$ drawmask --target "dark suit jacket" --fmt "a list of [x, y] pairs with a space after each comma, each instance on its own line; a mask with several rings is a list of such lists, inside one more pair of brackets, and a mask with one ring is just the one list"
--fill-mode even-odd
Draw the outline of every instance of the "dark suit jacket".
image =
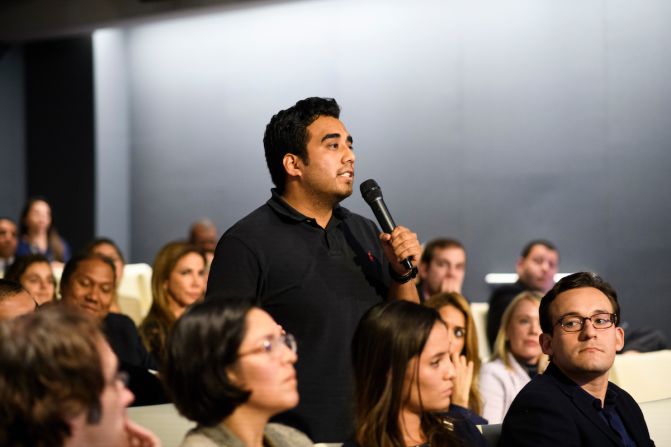
[[[618, 434], [611, 429], [593, 406], [594, 398], [563, 374], [552, 362], [543, 375], [538, 375], [519, 392], [504, 419], [499, 447], [514, 446], [560, 446], [564, 447], [577, 446], [624, 446]], [[615, 407], [630, 436], [638, 446], [654, 446], [639, 406], [627, 392], [609, 382], [608, 390], [616, 393]]]
[[106, 337], [112, 349], [119, 359], [119, 369], [129, 373], [129, 380], [128, 387], [135, 396], [132, 406], [153, 405], [168, 402], [161, 384], [158, 378], [147, 370], [152, 369], [157, 370], [159, 366], [148, 353], [142, 343], [133, 321], [125, 315], [113, 313], [109, 313], [103, 320], [103, 329]]

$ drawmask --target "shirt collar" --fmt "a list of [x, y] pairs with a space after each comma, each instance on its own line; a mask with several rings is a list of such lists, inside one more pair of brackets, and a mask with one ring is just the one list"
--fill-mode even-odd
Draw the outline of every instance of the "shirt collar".
[[[282, 198], [277, 188], [271, 188], [271, 198], [266, 203], [277, 213], [298, 222], [315, 222], [313, 217], [306, 216], [295, 209]], [[337, 221], [343, 220], [351, 214], [350, 211], [338, 204], [333, 208], [333, 216], [339, 220]]]

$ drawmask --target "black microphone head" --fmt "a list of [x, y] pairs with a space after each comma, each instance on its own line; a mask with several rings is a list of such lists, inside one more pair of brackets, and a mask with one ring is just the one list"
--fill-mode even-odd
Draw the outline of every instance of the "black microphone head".
[[364, 200], [369, 204], [374, 201], [382, 198], [382, 193], [381, 189], [377, 183], [374, 179], [369, 179], [361, 183], [360, 190]]

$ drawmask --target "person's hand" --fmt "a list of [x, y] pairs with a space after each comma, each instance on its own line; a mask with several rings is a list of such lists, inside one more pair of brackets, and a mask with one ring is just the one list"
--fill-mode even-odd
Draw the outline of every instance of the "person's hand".
[[130, 420], [126, 420], [126, 431], [128, 438], [128, 447], [161, 447], [161, 441], [154, 433]]
[[450, 358], [455, 367], [455, 377], [453, 381], [454, 386], [451, 403], [457, 405], [468, 409], [470, 389], [473, 377], [473, 361], [468, 361], [465, 356], [456, 353], [450, 355]]
[[400, 275], [405, 275], [408, 271], [400, 262], [409, 257], [415, 266], [421, 255], [421, 247], [417, 238], [417, 234], [402, 226], [396, 226], [391, 234], [385, 233], [380, 233], [380, 240], [386, 257], [394, 271]]

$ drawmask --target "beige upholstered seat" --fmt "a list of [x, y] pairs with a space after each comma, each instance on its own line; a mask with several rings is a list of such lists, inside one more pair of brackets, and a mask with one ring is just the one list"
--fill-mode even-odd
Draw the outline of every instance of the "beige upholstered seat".
[[491, 355], [491, 352], [487, 341], [486, 330], [488, 307], [488, 303], [480, 302], [473, 302], [471, 305], [471, 310], [476, 328], [478, 339], [479, 356], [484, 361], [488, 361]]
[[195, 427], [195, 423], [181, 416], [173, 404], [158, 405], [134, 407], [128, 408], [128, 415], [130, 419], [153, 432], [160, 438], [163, 447], [175, 447], [179, 446], [185, 435], [191, 428]]
[[643, 402], [662, 399], [671, 398], [671, 363], [671, 349], [646, 353], [617, 355], [613, 366], [610, 372], [610, 380], [631, 394], [637, 402]]

